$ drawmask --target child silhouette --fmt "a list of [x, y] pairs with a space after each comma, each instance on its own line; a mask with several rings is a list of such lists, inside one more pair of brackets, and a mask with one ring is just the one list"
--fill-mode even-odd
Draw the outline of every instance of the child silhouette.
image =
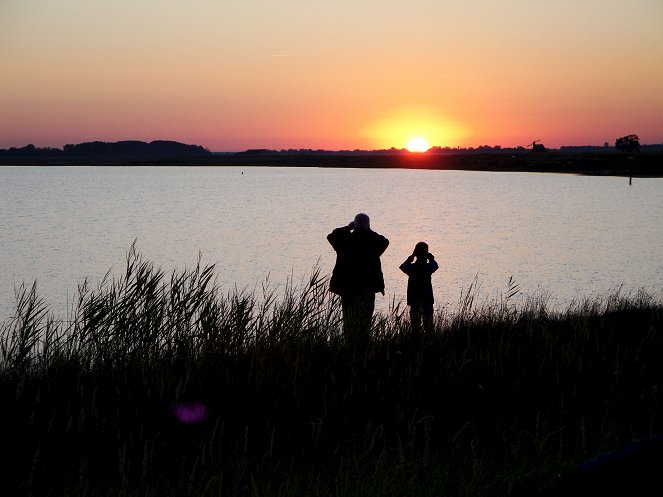
[[433, 309], [434, 299], [431, 280], [431, 276], [439, 267], [432, 254], [428, 253], [429, 247], [425, 242], [419, 242], [416, 245], [412, 254], [400, 266], [401, 270], [408, 275], [407, 298], [407, 303], [410, 307], [410, 316], [412, 329], [413, 333], [418, 334], [421, 329], [421, 322], [423, 317], [423, 328], [425, 332], [431, 332], [433, 321]]

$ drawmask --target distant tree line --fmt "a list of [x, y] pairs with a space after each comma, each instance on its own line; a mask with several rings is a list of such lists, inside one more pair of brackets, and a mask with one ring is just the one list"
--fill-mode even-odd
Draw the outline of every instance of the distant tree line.
[[[409, 155], [413, 154], [405, 148], [398, 148], [392, 147], [387, 149], [361, 150], [363, 149], [344, 150], [339, 150], [335, 151], [322, 149], [249, 149], [245, 151], [236, 153], [238, 155], [303, 155], [349, 155], [353, 156], [362, 155]], [[433, 146], [425, 153], [432, 154], [473, 153], [516, 153], [529, 151], [524, 147], [515, 147], [505, 148], [498, 145], [493, 146], [485, 145], [481, 145], [477, 147], [449, 147]]]
[[[64, 145], [62, 149], [47, 147], [39, 148], [32, 144], [19, 148], [0, 149], [0, 157], [33, 158], [134, 158], [197, 157], [216, 155], [243, 155], [258, 156], [309, 155], [360, 156], [367, 155], [412, 155], [406, 148], [396, 148], [369, 150], [356, 149], [352, 150], [298, 149], [251, 149], [241, 152], [211, 152], [202, 146], [185, 144], [173, 141], [160, 140], [149, 142], [131, 141], [107, 142], [98, 141]], [[638, 135], [632, 134], [617, 139], [613, 148], [606, 141], [603, 146], [586, 145], [582, 146], [561, 146], [558, 150], [562, 152], [592, 152], [621, 151], [629, 153], [641, 151], [652, 152], [663, 151], [663, 144], [640, 145]], [[524, 146], [510, 147], [480, 145], [476, 147], [450, 147], [433, 146], [425, 153], [433, 155], [462, 154], [517, 154], [533, 151]]]
[[67, 144], [61, 149], [48, 147], [39, 148], [32, 144], [20, 148], [12, 147], [8, 149], [0, 149], [0, 157], [127, 157], [135, 157], [139, 158], [146, 157], [186, 157], [211, 155], [210, 151], [199, 145], [190, 145], [177, 142], [160, 140], [149, 142], [135, 141], [106, 142], [98, 141], [75, 144]]
[[[297, 155], [336, 155], [340, 156], [383, 155], [409, 155], [413, 154], [405, 148], [397, 148], [393, 147], [388, 149], [364, 150], [359, 149], [334, 151], [321, 149], [249, 149], [234, 155], [266, 156]], [[663, 151], [663, 144], [640, 145], [637, 139], [637, 135], [629, 135], [628, 137], [618, 138], [614, 148], [606, 141], [603, 146], [586, 145], [578, 146], [562, 146], [557, 150], [561, 152], [616, 152], [620, 150], [630, 152], [641, 150], [646, 151]], [[433, 146], [425, 153], [432, 155], [465, 154], [516, 154], [532, 152], [531, 148], [521, 146], [511, 147], [481, 145], [476, 147], [449, 147]]]

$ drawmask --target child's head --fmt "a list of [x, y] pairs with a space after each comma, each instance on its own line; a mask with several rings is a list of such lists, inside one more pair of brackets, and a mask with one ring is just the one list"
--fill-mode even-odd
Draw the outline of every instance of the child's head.
[[429, 248], [427, 244], [424, 242], [420, 242], [416, 244], [416, 245], [413, 252], [413, 255], [419, 259], [426, 260], [428, 253]]

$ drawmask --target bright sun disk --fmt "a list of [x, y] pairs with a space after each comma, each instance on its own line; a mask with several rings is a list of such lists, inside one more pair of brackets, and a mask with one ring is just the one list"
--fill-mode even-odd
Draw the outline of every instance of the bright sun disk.
[[409, 140], [406, 147], [408, 151], [413, 152], [426, 152], [430, 147], [429, 142], [425, 138], [421, 137], [416, 137]]

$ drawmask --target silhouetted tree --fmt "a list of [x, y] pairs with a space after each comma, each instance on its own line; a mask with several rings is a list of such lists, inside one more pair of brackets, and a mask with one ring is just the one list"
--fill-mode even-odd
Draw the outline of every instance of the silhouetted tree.
[[70, 155], [83, 156], [93, 156], [134, 157], [160, 157], [199, 156], [208, 155], [211, 153], [200, 145], [188, 145], [173, 141], [159, 140], [148, 143], [134, 140], [127, 140], [116, 142], [106, 142], [98, 141], [81, 143], [76, 145], [68, 144], [63, 147], [64, 152]]
[[633, 152], [639, 152], [640, 148], [639, 138], [636, 134], [632, 134], [617, 139], [615, 143], [615, 147], [619, 150], [630, 153]]

